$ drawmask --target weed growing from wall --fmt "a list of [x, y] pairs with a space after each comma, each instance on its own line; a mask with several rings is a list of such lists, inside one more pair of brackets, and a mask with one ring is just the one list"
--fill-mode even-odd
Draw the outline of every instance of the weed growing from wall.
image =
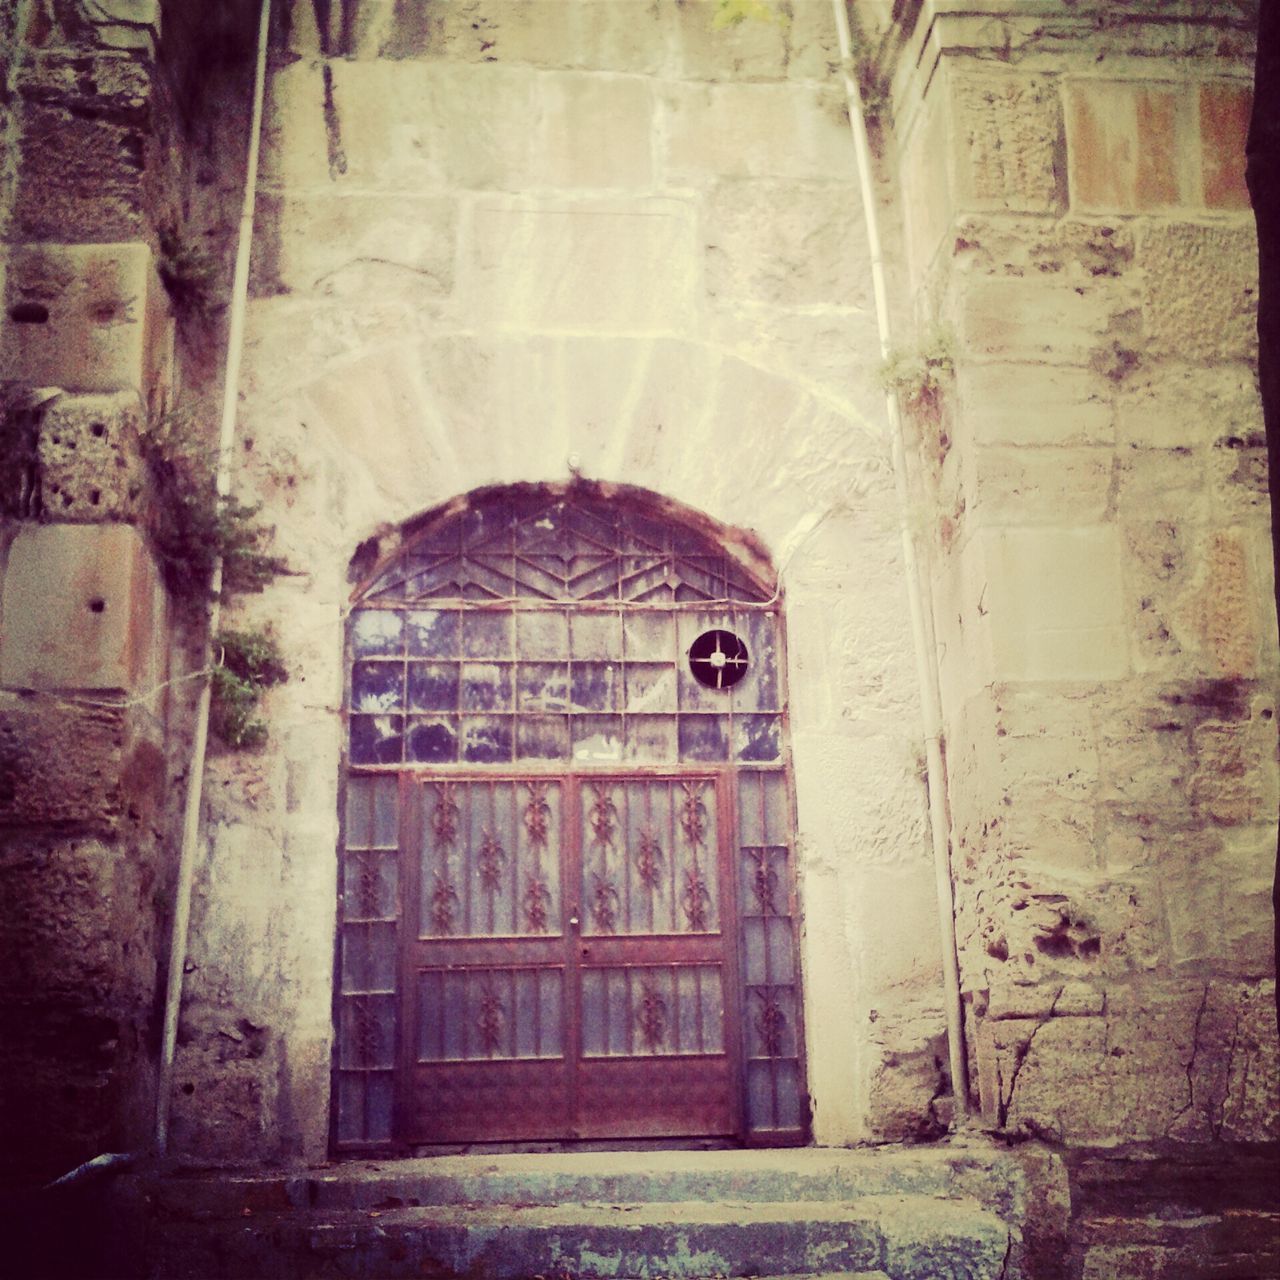
[[223, 560], [223, 594], [258, 592], [288, 569], [285, 560], [264, 550], [269, 530], [256, 520], [258, 508], [217, 496], [214, 468], [216, 452], [201, 440], [196, 420], [188, 413], [172, 412], [160, 417], [142, 441], [151, 489], [151, 539], [169, 595], [180, 605], [199, 608], [208, 602], [216, 561]]
[[944, 388], [954, 374], [954, 339], [949, 329], [936, 325], [925, 335], [916, 347], [893, 350], [879, 369], [879, 380], [883, 389], [899, 396], [905, 408], [917, 418], [935, 420]]
[[209, 320], [221, 308], [218, 261], [211, 251], [176, 228], [171, 227], [160, 230], [157, 269], [170, 300], [175, 317], [180, 321]]
[[243, 631], [228, 629], [219, 632], [213, 644], [218, 660], [211, 677], [210, 729], [231, 749], [255, 748], [264, 744], [268, 735], [267, 723], [256, 714], [260, 698], [265, 689], [287, 681], [288, 673], [274, 639], [267, 631]]

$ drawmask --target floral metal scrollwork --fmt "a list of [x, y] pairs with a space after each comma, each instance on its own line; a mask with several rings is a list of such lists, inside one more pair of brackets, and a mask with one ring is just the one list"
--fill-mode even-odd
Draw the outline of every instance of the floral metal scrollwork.
[[491, 892], [501, 892], [501, 883], [502, 871], [507, 859], [507, 854], [495, 833], [488, 826], [482, 829], [482, 840], [476, 855], [480, 878], [485, 887]]
[[668, 1012], [666, 998], [651, 984], [646, 983], [643, 987], [636, 1018], [646, 1046], [653, 1053], [662, 1046], [665, 1038]]
[[639, 844], [635, 859], [636, 867], [642, 883], [652, 890], [656, 890], [660, 883], [662, 867], [662, 850], [656, 832], [652, 826], [646, 826], [639, 832]]
[[770, 990], [756, 990], [755, 995], [761, 1000], [761, 1006], [755, 1018], [755, 1027], [759, 1035], [766, 1056], [773, 1058], [779, 1057], [782, 1052], [783, 1037], [787, 1023], [786, 1017], [775, 995]]

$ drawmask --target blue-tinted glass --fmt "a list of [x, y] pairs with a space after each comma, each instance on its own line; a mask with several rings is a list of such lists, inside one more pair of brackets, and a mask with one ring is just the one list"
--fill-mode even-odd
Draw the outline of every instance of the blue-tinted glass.
[[410, 717], [409, 724], [406, 758], [411, 762], [422, 763], [442, 763], [455, 761], [457, 757], [457, 732], [453, 717], [434, 717], [430, 718]]
[[459, 693], [459, 670], [456, 663], [410, 663], [408, 670], [408, 697], [410, 710], [429, 710], [452, 711], [457, 709]]
[[372, 764], [395, 763], [401, 761], [403, 716], [398, 715], [351, 715], [350, 720], [350, 759], [353, 764]]
[[781, 755], [781, 724], [779, 716], [750, 714], [737, 716], [734, 723], [735, 757], [740, 760], [758, 762], [779, 760]]
[[462, 724], [462, 758], [467, 762], [482, 763], [509, 761], [512, 757], [512, 729], [510, 717], [488, 716], [463, 717]]
[[351, 710], [355, 712], [369, 714], [399, 710], [403, 705], [403, 685], [404, 673], [402, 664], [397, 662], [357, 661], [352, 668]]
[[680, 715], [678, 732], [680, 760], [685, 761], [722, 761], [727, 759], [728, 751], [727, 717], [708, 715]]
[[384, 655], [395, 655], [401, 653], [402, 633], [402, 615], [396, 611], [369, 609], [362, 609], [354, 612], [351, 619], [352, 650], [357, 657]]
[[449, 611], [419, 610], [405, 614], [405, 627], [407, 650], [412, 655], [428, 657], [452, 657], [458, 653], [459, 633], [458, 613]]

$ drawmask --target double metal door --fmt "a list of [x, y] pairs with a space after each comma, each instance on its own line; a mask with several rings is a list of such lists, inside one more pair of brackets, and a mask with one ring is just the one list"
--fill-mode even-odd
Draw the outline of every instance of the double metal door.
[[400, 1134], [409, 1143], [498, 1140], [730, 1135], [741, 1131], [739, 1007], [732, 851], [731, 775], [726, 772], [651, 772], [608, 775], [411, 778], [404, 811], [406, 925], [401, 955]]

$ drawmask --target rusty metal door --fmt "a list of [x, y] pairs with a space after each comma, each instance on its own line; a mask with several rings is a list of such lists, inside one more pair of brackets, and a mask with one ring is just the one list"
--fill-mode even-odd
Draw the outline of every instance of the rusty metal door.
[[435, 778], [404, 776], [402, 841], [418, 855], [405, 858], [408, 928], [402, 951], [398, 1131], [408, 1143], [499, 1140], [733, 1135], [742, 1131], [732, 842], [731, 775], [726, 771], [651, 770], [621, 774], [518, 775]]

